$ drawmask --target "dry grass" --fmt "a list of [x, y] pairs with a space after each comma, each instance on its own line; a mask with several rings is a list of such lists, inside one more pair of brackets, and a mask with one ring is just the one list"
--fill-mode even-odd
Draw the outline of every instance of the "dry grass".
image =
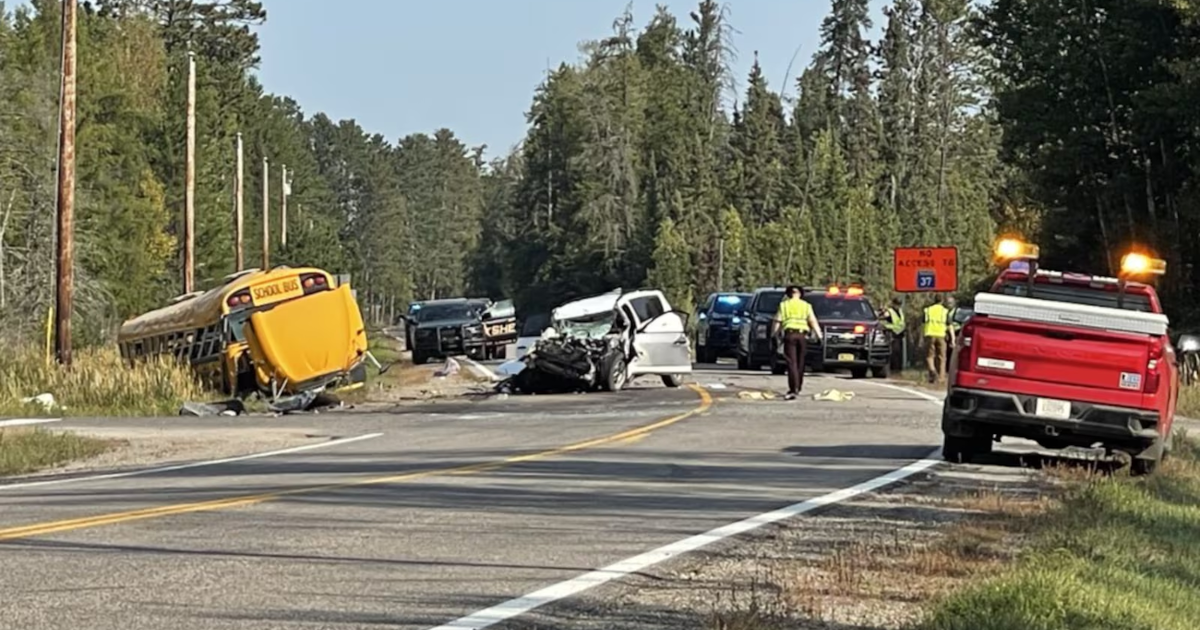
[[[170, 360], [157, 360], [140, 363], [133, 367], [123, 362], [115, 348], [83, 349], [75, 353], [72, 367], [66, 369], [53, 364], [48, 366], [42, 353], [36, 350], [11, 350], [0, 354], [0, 415], [153, 415], [177, 413], [180, 405], [187, 400], [201, 400], [215, 396], [200, 385], [189, 369]], [[26, 403], [22, 400], [43, 393], [52, 394], [60, 408], [48, 411], [36, 404]]]
[[46, 431], [42, 429], [0, 429], [0, 477], [25, 474], [73, 461], [97, 456], [113, 447], [114, 443], [109, 441], [67, 433]]
[[1177, 414], [1194, 419], [1200, 419], [1200, 385], [1193, 385], [1189, 386], [1181, 386], [1177, 403]]

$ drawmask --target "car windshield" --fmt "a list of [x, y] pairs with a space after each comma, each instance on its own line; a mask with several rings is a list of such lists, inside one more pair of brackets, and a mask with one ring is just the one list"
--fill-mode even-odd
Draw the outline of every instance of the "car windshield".
[[711, 311], [715, 314], [728, 315], [735, 314], [745, 307], [746, 300], [746, 296], [725, 294], [717, 296]]
[[463, 319], [470, 319], [473, 315], [473, 306], [467, 303], [455, 303], [451, 304], [427, 304], [418, 312], [417, 319], [418, 322], [427, 322], [444, 320]]
[[814, 313], [818, 320], [843, 320], [867, 322], [876, 320], [876, 315], [870, 303], [864, 298], [853, 298], [831, 297], [824, 295], [808, 295], [803, 298], [812, 305]]
[[765, 292], [760, 295], [757, 305], [757, 313], [764, 314], [775, 314], [784, 295], [783, 291], [773, 291], [771, 292]]
[[611, 331], [615, 318], [614, 311], [606, 311], [592, 315], [568, 320], [562, 320], [557, 323], [556, 330], [561, 335], [588, 338], [597, 338], [605, 336]]
[[1149, 299], [1145, 294], [1126, 293], [1123, 304], [1119, 306], [1117, 291], [1081, 285], [1036, 283], [1031, 296], [1027, 282], [1017, 281], [1004, 281], [999, 288], [999, 293], [1015, 296], [1093, 306], [1112, 308], [1122, 308], [1126, 310], [1145, 312], [1151, 312]]

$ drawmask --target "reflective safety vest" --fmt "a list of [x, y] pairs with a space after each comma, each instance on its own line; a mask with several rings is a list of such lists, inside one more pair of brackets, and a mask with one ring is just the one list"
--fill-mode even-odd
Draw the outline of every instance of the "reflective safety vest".
[[808, 332], [809, 328], [808, 318], [812, 311], [811, 304], [799, 298], [784, 299], [780, 304], [777, 316], [784, 331], [791, 331]]
[[924, 312], [924, 337], [945, 337], [947, 334], [949, 315], [949, 311], [943, 304], [937, 303], [926, 308]]
[[904, 315], [900, 310], [889, 307], [886, 311], [890, 321], [884, 326], [893, 333], [898, 335], [903, 333], [906, 327]]

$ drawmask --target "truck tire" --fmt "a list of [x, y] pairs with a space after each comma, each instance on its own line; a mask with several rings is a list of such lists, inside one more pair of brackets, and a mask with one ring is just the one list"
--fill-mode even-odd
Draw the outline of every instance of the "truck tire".
[[675, 374], [671, 375], [664, 375], [660, 377], [665, 387], [672, 388], [680, 388], [683, 382], [683, 376], [680, 374]]
[[414, 365], [423, 365], [427, 363], [429, 357], [423, 353], [414, 350], [412, 354], [412, 358]]
[[1159, 463], [1159, 459], [1139, 458], [1133, 458], [1130, 465], [1130, 472], [1132, 476], [1144, 476], [1152, 474], [1156, 471]]
[[623, 356], [618, 352], [614, 352], [606, 356], [602, 363], [601, 370], [601, 386], [603, 390], [611, 392], [617, 392], [624, 388], [628, 378], [627, 371], [627, 365]]
[[943, 457], [946, 461], [954, 463], [971, 463], [977, 460], [978, 456], [990, 454], [992, 447], [992, 442], [990, 436], [961, 437], [948, 435], [944, 435], [943, 450]]
[[777, 375], [785, 375], [788, 369], [786, 363], [779, 361], [773, 361], [771, 366], [772, 370], [772, 374]]
[[738, 354], [737, 357], [737, 366], [739, 370], [747, 371], [751, 369], [749, 362], [745, 356]]
[[716, 363], [715, 353], [711, 353], [707, 345], [696, 344], [696, 359], [698, 363], [707, 364]]
[[866, 378], [868, 372], [868, 368], [862, 367], [851, 368], [851, 375], [853, 379], [861, 379]]
[[502, 360], [502, 361], [507, 359], [507, 346], [500, 346], [495, 348], [492, 352], [492, 358], [496, 360]]
[[877, 379], [885, 379], [889, 378], [891, 374], [890, 365], [885, 365], [883, 366], [878, 366], [871, 369], [873, 377]]

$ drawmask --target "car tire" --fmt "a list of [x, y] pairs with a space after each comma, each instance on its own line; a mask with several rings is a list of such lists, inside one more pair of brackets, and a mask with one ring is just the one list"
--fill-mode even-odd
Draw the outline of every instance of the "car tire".
[[682, 386], [683, 382], [683, 374], [674, 374], [672, 375], [664, 375], [660, 377], [665, 387], [672, 388], [678, 388]]
[[853, 379], [861, 379], [866, 378], [868, 372], [868, 368], [853, 368], [851, 371], [851, 375]]
[[749, 362], [745, 356], [738, 354], [737, 357], [737, 366], [739, 370], [747, 371], [751, 369]]
[[774, 361], [771, 366], [772, 370], [772, 374], [777, 375], [782, 375], [786, 374], [788, 369], [786, 363], [778, 361]]
[[507, 346], [501, 346], [494, 349], [492, 353], [492, 358], [495, 360], [507, 360]]
[[427, 363], [429, 359], [428, 355], [414, 351], [412, 355], [412, 358], [414, 365], [423, 365]]
[[873, 377], [879, 379], [885, 379], [889, 378], [891, 374], [891, 370], [890, 365], [883, 365], [885, 366], [872, 367], [872, 373]]
[[602, 363], [602, 377], [601, 386], [606, 391], [613, 392], [617, 392], [623, 389], [628, 379], [626, 359], [618, 352], [614, 352], [605, 357]]
[[696, 345], [696, 362], [702, 364], [713, 363], [709, 354], [708, 347], [697, 342]]

